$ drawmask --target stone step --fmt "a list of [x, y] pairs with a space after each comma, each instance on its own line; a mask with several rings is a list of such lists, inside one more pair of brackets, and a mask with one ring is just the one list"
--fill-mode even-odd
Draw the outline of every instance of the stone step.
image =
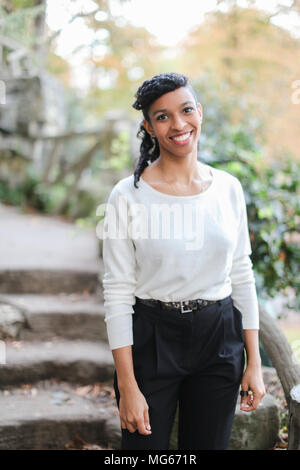
[[73, 222], [68, 222], [56, 216], [34, 213], [23, 213], [20, 208], [0, 204], [1, 233], [0, 256], [0, 293], [23, 293], [54, 294], [62, 292], [70, 293], [88, 291], [93, 293], [99, 284], [98, 275], [102, 276], [103, 264], [100, 255], [100, 241], [97, 236], [96, 227], [90, 228], [81, 227]]
[[[77, 440], [115, 450], [121, 450], [121, 434], [119, 412], [117, 407], [111, 378], [105, 383], [96, 383], [92, 385], [72, 384], [55, 380], [38, 382], [34, 385], [24, 385], [19, 388], [6, 387], [0, 391], [1, 422], [0, 427], [0, 450], [9, 449], [63, 449], [70, 448], [70, 443]], [[263, 398], [257, 410], [250, 413], [240, 411], [237, 403], [229, 448], [231, 450], [266, 450], [272, 448], [278, 438], [279, 428], [279, 406], [275, 398], [268, 393]], [[170, 450], [177, 450], [178, 407], [173, 425], [170, 442]]]
[[[114, 397], [107, 387], [103, 388], [101, 383], [91, 387], [78, 385], [77, 387], [73, 385], [46, 381], [39, 383], [37, 387], [26, 387], [2, 390], [0, 392], [1, 421], [0, 426], [0, 450], [63, 450], [74, 447], [74, 443], [83, 441], [99, 449], [120, 449], [120, 420]], [[92, 389], [88, 393], [85, 389]]]
[[1, 314], [0, 319], [0, 338], [9, 337], [26, 341], [35, 340], [45, 340], [57, 335], [69, 339], [79, 339], [93, 341], [107, 341], [106, 323], [104, 321], [104, 317], [105, 313], [103, 303], [103, 296], [100, 292], [98, 295], [66, 294], [62, 294], [54, 296], [48, 295], [24, 294], [4, 294], [0, 296], [0, 310]]
[[81, 293], [85, 291], [92, 293], [97, 290], [102, 275], [101, 270], [91, 271], [76, 269], [64, 269], [66, 268], [57, 269], [43, 268], [39, 269], [33, 268], [29, 269], [25, 268], [5, 269], [0, 268], [0, 293], [22, 293], [45, 294], [74, 293]]
[[102, 341], [94, 342], [79, 340], [71, 340], [54, 338], [50, 341], [35, 341], [29, 342], [5, 340], [5, 352], [4, 360], [2, 354], [0, 368], [0, 388], [10, 385], [26, 383], [32, 383], [45, 379], [56, 378], [72, 382], [92, 383], [101, 380], [101, 381], [113, 378], [114, 366], [112, 353], [107, 343]]

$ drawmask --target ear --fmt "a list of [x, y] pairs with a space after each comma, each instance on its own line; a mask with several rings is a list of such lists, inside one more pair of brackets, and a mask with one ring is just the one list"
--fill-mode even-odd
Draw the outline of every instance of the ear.
[[153, 137], [154, 137], [154, 134], [152, 126], [150, 125], [148, 121], [144, 119], [143, 121], [143, 125], [149, 134]]
[[202, 105], [199, 103], [197, 103], [197, 106], [198, 112], [200, 116], [201, 122], [203, 118], [203, 114]]

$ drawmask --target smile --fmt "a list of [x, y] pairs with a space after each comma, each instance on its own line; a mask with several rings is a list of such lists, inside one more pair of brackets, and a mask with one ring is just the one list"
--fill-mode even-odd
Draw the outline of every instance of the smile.
[[175, 145], [185, 145], [190, 141], [191, 135], [193, 131], [190, 131], [186, 133], [181, 135], [181, 136], [175, 137], [171, 137], [169, 138], [177, 144]]

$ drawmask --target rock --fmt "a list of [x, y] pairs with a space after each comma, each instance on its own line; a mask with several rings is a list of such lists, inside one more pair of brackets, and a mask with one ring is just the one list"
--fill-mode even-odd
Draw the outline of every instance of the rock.
[[15, 306], [5, 302], [0, 299], [0, 339], [11, 338], [15, 338], [19, 337], [20, 331], [24, 326], [24, 323], [26, 323], [26, 320], [21, 310]]
[[270, 394], [266, 394], [261, 401], [258, 408], [252, 412], [241, 411], [239, 405], [237, 405], [232, 430], [229, 446], [229, 450], [266, 450], [272, 448], [278, 439], [280, 424], [279, 407], [274, 397]]
[[[17, 77], [9, 77], [5, 80], [6, 90], [6, 104], [5, 108], [0, 109], [0, 126], [5, 128], [12, 133], [30, 137], [31, 132], [39, 130], [40, 132], [49, 133], [61, 132], [66, 126], [66, 106], [64, 96], [64, 89], [60, 82], [55, 77], [44, 71], [40, 71], [37, 75]], [[2, 73], [1, 78], [3, 79]]]

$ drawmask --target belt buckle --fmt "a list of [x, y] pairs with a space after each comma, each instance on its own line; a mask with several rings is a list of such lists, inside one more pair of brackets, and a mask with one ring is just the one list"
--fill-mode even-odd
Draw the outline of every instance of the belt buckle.
[[181, 313], [185, 313], [192, 312], [192, 309], [188, 310], [183, 310], [184, 304], [183, 306], [183, 301], [180, 301], [181, 307]]

